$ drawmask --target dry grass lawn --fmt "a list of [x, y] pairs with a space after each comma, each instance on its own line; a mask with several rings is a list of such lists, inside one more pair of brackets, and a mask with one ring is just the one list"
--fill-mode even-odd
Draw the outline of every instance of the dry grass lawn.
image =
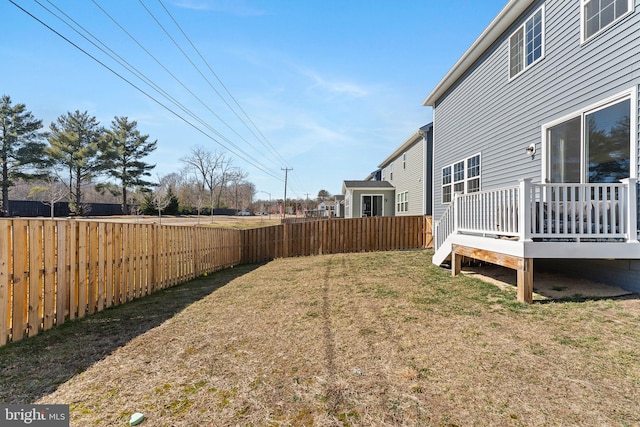
[[431, 251], [414, 251], [334, 255], [277, 260], [264, 265], [235, 267], [63, 326], [26, 341], [0, 349], [0, 402], [70, 403], [73, 426], [126, 426], [131, 413], [139, 411], [147, 417], [142, 426], [531, 426], [631, 426], [640, 424], [640, 301], [633, 299], [537, 303], [530, 306], [515, 303], [515, 290], [505, 290], [471, 277], [450, 278], [449, 272], [430, 264]]

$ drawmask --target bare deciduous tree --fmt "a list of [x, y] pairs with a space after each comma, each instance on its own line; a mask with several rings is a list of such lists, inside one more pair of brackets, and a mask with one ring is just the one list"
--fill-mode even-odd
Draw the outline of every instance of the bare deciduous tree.
[[67, 198], [68, 194], [68, 189], [56, 176], [50, 176], [39, 185], [31, 187], [29, 193], [29, 197], [33, 197], [37, 195], [40, 195], [44, 197], [42, 203], [50, 207], [50, 216], [52, 220], [54, 217], [54, 212], [55, 204]]
[[192, 149], [191, 154], [181, 159], [187, 166], [188, 171], [193, 174], [202, 191], [208, 191], [211, 213], [212, 215], [215, 208], [221, 207], [221, 200], [223, 191], [230, 179], [230, 175], [233, 168], [233, 163], [231, 158], [227, 157], [224, 153], [212, 152], [200, 147], [196, 147]]

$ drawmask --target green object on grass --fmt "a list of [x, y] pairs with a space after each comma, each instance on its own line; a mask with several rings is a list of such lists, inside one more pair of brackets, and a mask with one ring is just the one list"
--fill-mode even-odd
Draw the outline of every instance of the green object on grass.
[[144, 420], [144, 415], [141, 413], [137, 412], [133, 414], [132, 414], [129, 422], [130, 426], [135, 426], [139, 424]]

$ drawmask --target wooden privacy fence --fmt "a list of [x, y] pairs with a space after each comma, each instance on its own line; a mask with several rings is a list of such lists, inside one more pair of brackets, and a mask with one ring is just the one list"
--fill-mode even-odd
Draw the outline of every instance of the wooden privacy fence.
[[71, 319], [79, 318], [149, 294], [155, 291], [187, 281], [206, 272], [212, 272], [241, 262], [240, 237], [236, 230], [141, 224], [54, 220], [0, 220], [0, 345], [6, 344], [8, 340], [18, 341]]
[[274, 226], [246, 230], [242, 230], [242, 259], [244, 263], [262, 262], [277, 258], [353, 252], [395, 250], [433, 247], [432, 228], [432, 218], [428, 216], [399, 216], [397, 217], [373, 217], [349, 219], [334, 219], [295, 223], [287, 223]]
[[319, 221], [295, 224], [286, 224], [247, 230], [238, 230], [204, 227], [99, 222], [76, 220], [50, 220], [0, 219], [0, 345], [32, 336], [72, 319], [85, 317], [103, 309], [142, 297], [161, 289], [183, 283], [203, 274], [240, 264], [268, 261], [276, 258], [331, 253], [423, 248], [432, 246], [431, 217], [416, 216], [412, 217], [381, 217]]

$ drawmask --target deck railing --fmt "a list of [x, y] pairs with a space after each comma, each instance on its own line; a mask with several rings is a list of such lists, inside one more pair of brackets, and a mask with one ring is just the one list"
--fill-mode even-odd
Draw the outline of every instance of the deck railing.
[[494, 235], [499, 234], [505, 236], [518, 236], [518, 217], [519, 187], [510, 187], [501, 189], [472, 193], [459, 196], [457, 200], [458, 214], [458, 231], [462, 233], [477, 233]]
[[446, 240], [455, 230], [455, 225], [454, 204], [452, 203], [447, 209], [440, 219], [440, 220], [434, 223], [433, 228], [434, 247], [436, 251], [443, 245]]
[[525, 241], [587, 241], [591, 242], [608, 241], [637, 241], [637, 187], [635, 179], [629, 178], [617, 183], [562, 184], [532, 183], [530, 179], [522, 180], [518, 186], [467, 194], [456, 194], [450, 206], [438, 222], [434, 224], [436, 250], [440, 248], [449, 236], [454, 233], [474, 234], [493, 237], [510, 237]]
[[[635, 224], [635, 198], [629, 199], [629, 183], [593, 184], [534, 184], [526, 183], [526, 200], [530, 209], [526, 216], [531, 218], [523, 234], [523, 238], [540, 239], [572, 239], [578, 241], [599, 239], [614, 240], [626, 240], [635, 235], [630, 217]], [[634, 212], [629, 212], [632, 207]]]

